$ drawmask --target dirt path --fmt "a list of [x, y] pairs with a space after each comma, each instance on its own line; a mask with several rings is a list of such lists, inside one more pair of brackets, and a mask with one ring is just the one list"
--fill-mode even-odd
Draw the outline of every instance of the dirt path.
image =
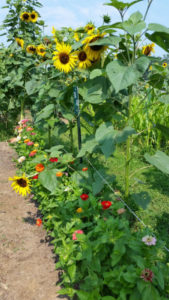
[[51, 248], [45, 241], [45, 232], [42, 227], [37, 227], [35, 224], [37, 210], [34, 204], [29, 201], [24, 199], [13, 192], [7, 177], [15, 175], [15, 167], [11, 160], [14, 155], [14, 151], [5, 142], [1, 142], [0, 145], [0, 300], [52, 300], [61, 299], [57, 294], [58, 287], [56, 287], [56, 283], [58, 280], [58, 274], [55, 270], [55, 265]]

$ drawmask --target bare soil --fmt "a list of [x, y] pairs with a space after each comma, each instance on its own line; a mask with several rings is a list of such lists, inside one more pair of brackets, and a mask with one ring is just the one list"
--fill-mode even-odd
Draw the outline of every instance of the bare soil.
[[29, 198], [25, 199], [15, 193], [11, 187], [11, 182], [8, 181], [8, 177], [16, 175], [15, 174], [16, 169], [12, 159], [16, 155], [6, 142], [1, 142], [0, 145], [0, 300], [45, 300], [68, 299], [62, 297], [60, 298], [57, 294], [59, 287], [55, 286], [58, 279], [58, 271], [55, 270], [54, 256], [50, 244], [45, 241], [46, 233], [42, 226], [38, 228], [35, 224], [37, 216], [37, 209], [35, 205]]

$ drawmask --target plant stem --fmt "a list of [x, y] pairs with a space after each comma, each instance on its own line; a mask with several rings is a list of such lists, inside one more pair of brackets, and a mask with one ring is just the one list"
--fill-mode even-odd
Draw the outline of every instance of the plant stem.
[[145, 20], [147, 16], [148, 12], [153, 1], [154, 0], [149, 0], [149, 2], [145, 13], [143, 21], [144, 20]]
[[21, 109], [20, 120], [23, 120], [24, 116], [24, 99], [22, 99], [21, 102]]
[[[130, 135], [127, 139], [126, 144], [126, 149], [125, 166], [125, 198], [128, 199], [129, 195], [129, 179], [130, 163], [131, 155], [130, 150], [131, 138]], [[132, 87], [129, 87], [129, 94], [128, 111], [128, 120], [129, 122], [131, 111], [132, 95]]]
[[52, 126], [48, 125], [48, 147], [51, 148], [51, 127]]
[[74, 144], [73, 131], [73, 123], [71, 122], [69, 123], [70, 137], [71, 147], [71, 151], [74, 157]]

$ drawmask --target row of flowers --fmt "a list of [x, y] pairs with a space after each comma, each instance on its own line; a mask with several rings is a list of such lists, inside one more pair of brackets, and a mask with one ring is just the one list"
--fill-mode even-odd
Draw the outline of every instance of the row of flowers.
[[[111, 240], [118, 233], [117, 228], [109, 227], [110, 222], [117, 222], [118, 226], [123, 230], [128, 229], [128, 224], [126, 223], [125, 210], [119, 201], [97, 200], [89, 193], [84, 193], [81, 188], [75, 187], [76, 191], [73, 190], [73, 182], [71, 182], [71, 177], [70, 170], [66, 171], [62, 171], [61, 163], [62, 157], [50, 157], [43, 149], [40, 144], [40, 140], [37, 133], [32, 126], [30, 126], [28, 120], [23, 120], [16, 129], [20, 136], [16, 142], [16, 149], [20, 155], [25, 151], [27, 155], [18, 157], [18, 164], [22, 170], [29, 171], [29, 176], [24, 174], [10, 178], [14, 190], [24, 196], [31, 193], [35, 193], [31, 197], [35, 198], [39, 203], [42, 210], [43, 218], [36, 219], [36, 226], [44, 226], [51, 234], [55, 239], [55, 251], [60, 257], [60, 266], [67, 274], [70, 262], [74, 256], [73, 262], [78, 266], [79, 260], [74, 259], [83, 251], [83, 244], [90, 248], [90, 244], [100, 227], [99, 222], [103, 222], [101, 226], [105, 226], [103, 235], [107, 233], [111, 230], [113, 235], [107, 243], [107, 249], [109, 249]], [[143, 282], [153, 284], [157, 289], [158, 283], [158, 276], [157, 271], [153, 265], [158, 261], [157, 254], [160, 242], [150, 233], [144, 231], [139, 234], [139, 241], [130, 235], [131, 242], [122, 240], [125, 243], [132, 243], [135, 241], [136, 252], [143, 251], [144, 255], [141, 259], [144, 260], [145, 268], [136, 266], [137, 272], [136, 283], [140, 278]], [[41, 184], [39, 177], [48, 167], [50, 163], [53, 167], [57, 166], [58, 171], [55, 176], [59, 179], [57, 191], [50, 194]], [[32, 161], [32, 157], [39, 153], [45, 157], [46, 162], [37, 164]], [[83, 272], [76, 270], [78, 281], [84, 280], [87, 271]], [[67, 275], [63, 275], [63, 281], [66, 287], [74, 285], [74, 281], [68, 283], [64, 281]], [[116, 247], [116, 242], [118, 243], [119, 237], [116, 237], [117, 241], [111, 245], [111, 254], [114, 251], [112, 247]], [[88, 172], [88, 166], [83, 166], [81, 169], [82, 172]], [[125, 255], [118, 267], [121, 268], [121, 263], [126, 264]], [[65, 246], [70, 255], [65, 256]], [[61, 202], [56, 198], [63, 197]], [[76, 172], [76, 162], [73, 170]], [[92, 230], [92, 240], [89, 240]], [[139, 244], [140, 250], [137, 248], [137, 241]], [[129, 261], [132, 259], [132, 254], [130, 254]], [[84, 278], [80, 280], [79, 276], [84, 276]], [[103, 238], [100, 235], [100, 244]], [[119, 260], [122, 257], [119, 251]], [[58, 229], [63, 226], [63, 231]], [[145, 246], [142, 248], [140, 242]], [[34, 151], [35, 155], [30, 155]], [[114, 269], [110, 267], [112, 273]], [[78, 293], [75, 288], [74, 293]], [[111, 291], [112, 295], [114, 295], [114, 291]], [[125, 234], [122, 230], [121, 235]], [[138, 265], [141, 263], [138, 259]], [[66, 231], [69, 226], [70, 230]], [[59, 244], [62, 239], [63, 243]], [[70, 163], [74, 165], [74, 161]], [[79, 275], [79, 271], [83, 274]], [[77, 244], [72, 245], [72, 242]], [[35, 172], [36, 170], [36, 174], [31, 174]], [[133, 258], [135, 254], [133, 251]], [[102, 261], [100, 255], [100, 262]], [[32, 147], [31, 152], [29, 149]]]

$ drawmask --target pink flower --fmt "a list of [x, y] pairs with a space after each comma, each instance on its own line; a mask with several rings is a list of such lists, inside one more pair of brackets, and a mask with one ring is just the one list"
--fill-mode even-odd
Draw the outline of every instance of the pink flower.
[[31, 127], [27, 127], [26, 131], [32, 131], [34, 129]]
[[38, 151], [34, 150], [29, 153], [29, 157], [32, 157], [36, 155], [37, 152]]
[[149, 246], [157, 244], [156, 243], [156, 238], [152, 236], [146, 235], [148, 236], [144, 236], [142, 239], [142, 240], [145, 244]]
[[151, 283], [154, 276], [153, 272], [149, 269], [144, 269], [141, 274], [140, 277], [141, 278], [146, 282], [150, 281]]
[[32, 135], [36, 135], [36, 133], [34, 132], [29, 133]]
[[26, 143], [28, 146], [32, 146], [34, 143], [30, 141]]
[[117, 210], [117, 213], [120, 215], [124, 213], [125, 213], [126, 210], [123, 208], [121, 208]]
[[28, 119], [23, 119], [22, 121], [21, 119], [21, 124], [24, 124], [28, 122], [30, 120]]
[[28, 125], [25, 124], [23, 124], [22, 127], [24, 128]]
[[72, 235], [72, 240], [78, 240], [76, 234], [76, 233], [79, 234], [83, 234], [85, 233], [81, 230], [76, 230]]

